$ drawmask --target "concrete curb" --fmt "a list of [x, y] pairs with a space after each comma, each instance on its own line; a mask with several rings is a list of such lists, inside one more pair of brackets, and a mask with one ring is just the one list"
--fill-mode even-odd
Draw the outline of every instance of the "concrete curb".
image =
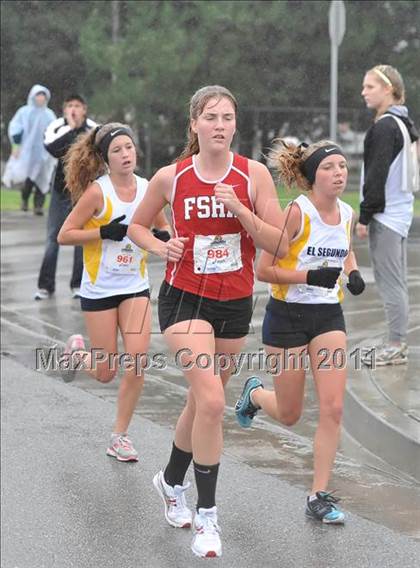
[[[352, 436], [367, 449], [387, 462], [420, 482], [420, 441], [413, 432], [413, 420], [406, 416], [390, 403], [386, 407], [386, 419], [374, 410], [374, 401], [381, 397], [380, 403], [383, 407], [383, 399], [371, 382], [369, 369], [362, 371], [363, 391], [363, 400], [357, 385], [357, 379], [353, 376], [346, 389], [345, 402], [346, 411], [344, 415], [343, 424], [348, 433]], [[417, 460], [412, 458], [417, 456]]]

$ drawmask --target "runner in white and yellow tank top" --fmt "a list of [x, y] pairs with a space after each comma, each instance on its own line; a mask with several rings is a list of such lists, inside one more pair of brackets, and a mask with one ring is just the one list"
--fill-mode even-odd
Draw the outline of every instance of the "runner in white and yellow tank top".
[[[337, 199], [339, 211], [339, 224], [331, 225], [324, 222], [315, 206], [307, 196], [301, 194], [292, 204], [300, 209], [301, 224], [297, 235], [291, 240], [288, 254], [277, 262], [277, 267], [290, 270], [311, 270], [328, 267], [332, 267], [342, 269], [350, 251], [350, 235], [353, 213], [352, 208], [341, 200]], [[333, 304], [343, 300], [342, 279], [339, 277], [333, 289], [316, 286], [312, 286], [306, 283], [271, 284], [271, 296], [277, 300], [307, 304]]]
[[[117, 407], [117, 416], [107, 454], [121, 461], [137, 461], [138, 455], [127, 435], [127, 430], [142, 389], [144, 379], [143, 368], [144, 362], [138, 359], [139, 354], [146, 354], [149, 346], [151, 322], [148, 282], [145, 252], [134, 244], [127, 236], [128, 224], [145, 193], [148, 181], [134, 174], [137, 157], [131, 129], [119, 123], [111, 123], [97, 128], [74, 144], [68, 153], [66, 169], [66, 184], [76, 205], [65, 222], [58, 236], [59, 243], [65, 245], [83, 245], [84, 269], [80, 295], [92, 352], [85, 351], [83, 337], [75, 334], [69, 338], [65, 350], [72, 364], [63, 375], [66, 381], [73, 380], [76, 368], [83, 368], [94, 378], [102, 382], [108, 382], [113, 379], [117, 371], [117, 347], [118, 329], [122, 336], [125, 354], [130, 356], [129, 364], [125, 366], [120, 386]], [[162, 212], [155, 220], [155, 226], [159, 229], [169, 229], [165, 216]], [[166, 230], [166, 239], [171, 237]]]
[[290, 240], [288, 254], [279, 261], [265, 252], [261, 253], [257, 269], [258, 279], [271, 283], [271, 293], [263, 324], [263, 342], [270, 359], [275, 362], [273, 369], [274, 391], [265, 390], [259, 377], [248, 378], [236, 407], [237, 418], [242, 427], [249, 427], [257, 411], [262, 409], [270, 416], [284, 425], [290, 426], [298, 421], [302, 411], [305, 379], [306, 357], [309, 356], [319, 402], [319, 422], [314, 441], [314, 473], [312, 489], [306, 503], [306, 516], [324, 523], [336, 524], [344, 522], [344, 514], [336, 506], [337, 500], [326, 491], [339, 439], [346, 375], [346, 338], [344, 318], [340, 302], [343, 297], [343, 273], [348, 275], [348, 288], [352, 294], [360, 294], [364, 288], [364, 282], [357, 268], [355, 256], [351, 249], [353, 210], [339, 199], [347, 180], [347, 162], [340, 148], [331, 141], [322, 141], [315, 144], [295, 146], [282, 142], [282, 147], [274, 153], [280, 176], [287, 187], [294, 185], [306, 192], [288, 206], [286, 227]]
[[[120, 242], [108, 239], [84, 243], [83, 250], [84, 269], [80, 294], [82, 298], [95, 299], [104, 298], [124, 294], [141, 292], [149, 288], [146, 260], [148, 254], [141, 249], [126, 236]], [[147, 188], [148, 181], [134, 174], [136, 184], [134, 200], [128, 202], [122, 201], [116, 192], [109, 174], [105, 174], [94, 182], [99, 185], [102, 194], [103, 206], [102, 210], [85, 224], [84, 229], [95, 229], [108, 224], [118, 218], [124, 216], [124, 224], [128, 225]]]

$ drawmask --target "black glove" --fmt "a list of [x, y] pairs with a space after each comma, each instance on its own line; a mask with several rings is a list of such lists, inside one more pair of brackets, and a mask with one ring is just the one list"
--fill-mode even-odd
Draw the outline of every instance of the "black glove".
[[334, 288], [341, 271], [341, 268], [333, 267], [323, 267], [313, 270], [309, 270], [307, 274], [307, 284], [309, 285], [327, 288], [332, 289]]
[[122, 241], [126, 234], [129, 225], [121, 224], [121, 220], [125, 219], [126, 215], [122, 215], [112, 221], [108, 224], [100, 227], [100, 233], [101, 239], [108, 239], [116, 241]]
[[354, 270], [349, 274], [348, 279], [347, 287], [352, 295], [359, 295], [364, 291], [365, 287], [365, 283], [359, 271], [358, 270]]
[[156, 228], [153, 228], [152, 231], [154, 237], [164, 242], [166, 242], [170, 240], [171, 236], [169, 232], [165, 230], [160, 230]]

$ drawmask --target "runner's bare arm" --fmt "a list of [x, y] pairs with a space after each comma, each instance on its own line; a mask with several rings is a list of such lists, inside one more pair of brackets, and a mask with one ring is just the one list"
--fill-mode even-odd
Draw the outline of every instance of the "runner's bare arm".
[[[258, 280], [274, 284], [295, 284], [306, 283], [307, 275], [307, 270], [293, 270], [282, 268], [276, 265], [277, 259], [272, 255], [263, 250], [260, 255], [257, 265], [256, 272]], [[286, 220], [286, 229], [292, 240], [296, 237], [299, 232], [301, 225], [301, 212], [298, 206], [292, 204], [287, 207], [284, 212]]]
[[238, 200], [232, 186], [221, 184], [215, 185], [215, 195], [218, 201], [223, 203], [227, 209], [234, 213], [244, 228], [252, 237], [256, 246], [264, 249], [277, 257], [283, 257], [288, 251], [288, 238], [287, 231], [284, 226], [284, 216], [278, 201], [273, 181], [267, 168], [258, 162], [250, 161], [250, 173], [252, 188], [254, 196], [254, 206], [257, 214], [255, 214]]
[[84, 225], [91, 219], [93, 215], [97, 214], [102, 210], [104, 205], [102, 193], [97, 183], [92, 183], [86, 190], [76, 204], [66, 219], [57, 237], [57, 242], [61, 245], [82, 245], [88, 242], [101, 239], [99, 228], [89, 229], [83, 229]]
[[164, 210], [163, 210], [157, 214], [152, 225], [156, 228], [162, 231], [167, 231], [171, 234], [171, 227], [168, 221]]
[[282, 257], [286, 255], [289, 247], [289, 239], [287, 226], [285, 228], [286, 217], [281, 208], [276, 188], [271, 175], [267, 167], [257, 161], [251, 160], [249, 164], [251, 177], [252, 182], [255, 179], [254, 185], [256, 189], [255, 191], [254, 204], [258, 217], [270, 225], [276, 228], [280, 231], [280, 239], [278, 245], [279, 254], [275, 256]]
[[353, 210], [353, 215], [351, 228], [350, 233], [350, 250], [348, 255], [344, 262], [344, 272], [347, 276], [354, 270], [358, 270], [358, 266], [355, 254], [353, 250], [352, 243], [353, 238], [354, 228], [356, 224], [356, 215]]
[[177, 261], [181, 258], [184, 246], [185, 238], [177, 238], [164, 242], [154, 237], [150, 229], [157, 215], [162, 212], [166, 204], [170, 202], [171, 193], [176, 167], [175, 165], [170, 165], [159, 170], [151, 180], [149, 184], [145, 195], [138, 207], [129, 226], [127, 234], [132, 241], [140, 247], [166, 260]]

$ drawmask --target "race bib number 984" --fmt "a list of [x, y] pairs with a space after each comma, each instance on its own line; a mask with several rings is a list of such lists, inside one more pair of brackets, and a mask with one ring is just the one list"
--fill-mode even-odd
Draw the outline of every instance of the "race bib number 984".
[[233, 234], [219, 235], [211, 235], [203, 236], [199, 235], [195, 236], [193, 253], [194, 257], [194, 274], [212, 274], [230, 272], [238, 270], [242, 268], [241, 249], [240, 243], [241, 235], [237, 233]]

